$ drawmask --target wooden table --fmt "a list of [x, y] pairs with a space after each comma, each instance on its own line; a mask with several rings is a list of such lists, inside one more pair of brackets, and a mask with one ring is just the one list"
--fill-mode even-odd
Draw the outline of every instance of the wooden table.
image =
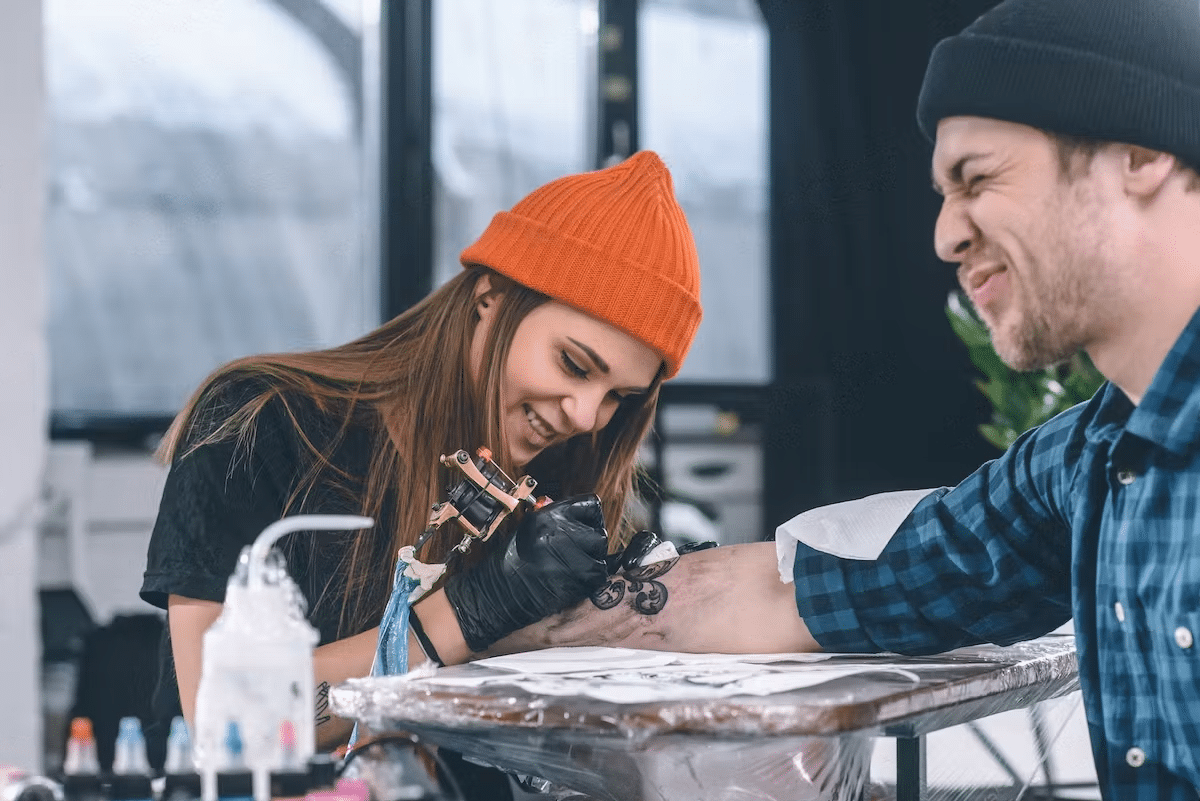
[[1065, 695], [1078, 688], [1074, 641], [1070, 635], [1052, 635], [1010, 647], [975, 646], [932, 657], [832, 656], [830, 662], [917, 666], [918, 683], [886, 671], [858, 674], [808, 688], [771, 695], [624, 704], [584, 697], [543, 695], [503, 684], [468, 688], [438, 686], [438, 678], [471, 676], [490, 669], [475, 664], [446, 668], [423, 680], [389, 677], [351, 680], [331, 691], [331, 705], [336, 714], [356, 719], [376, 733], [398, 729], [414, 733], [428, 742], [515, 773], [543, 777], [556, 785], [610, 801], [728, 798], [731, 786], [746, 790], [745, 798], [807, 798], [858, 797], [853, 791], [866, 786], [875, 736], [895, 737], [897, 745], [897, 799], [920, 799], [924, 783], [924, 736], [929, 732]]

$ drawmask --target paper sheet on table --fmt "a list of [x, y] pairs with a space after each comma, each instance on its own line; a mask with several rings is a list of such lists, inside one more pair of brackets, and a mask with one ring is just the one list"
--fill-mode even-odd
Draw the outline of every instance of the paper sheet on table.
[[597, 646], [593, 647], [558, 647], [482, 659], [474, 664], [497, 669], [532, 674], [559, 674], [586, 671], [641, 668], [650, 668], [673, 664], [710, 664], [786, 662], [816, 662], [828, 659], [830, 655], [823, 653], [763, 654], [699, 654]]
[[885, 659], [864, 658], [854, 663], [828, 664], [831, 654], [761, 654], [755, 655], [695, 654], [599, 647], [593, 648], [558, 648], [481, 660], [475, 664], [492, 669], [469, 676], [432, 676], [419, 680], [441, 686], [475, 687], [491, 684], [514, 685], [530, 692], [546, 695], [582, 696], [615, 703], [640, 703], [687, 699], [723, 698], [738, 695], [761, 696], [819, 685], [832, 680], [864, 673], [889, 673], [904, 681], [917, 682], [917, 671], [938, 665], [891, 664]]

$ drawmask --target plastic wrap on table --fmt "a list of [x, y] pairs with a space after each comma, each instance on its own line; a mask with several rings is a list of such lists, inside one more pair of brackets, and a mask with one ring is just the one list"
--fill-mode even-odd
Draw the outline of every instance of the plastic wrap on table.
[[403, 730], [511, 772], [529, 774], [596, 799], [738, 799], [869, 798], [870, 766], [874, 735], [912, 737], [1067, 694], [1078, 687], [1073, 638], [1052, 636], [1010, 647], [979, 646], [930, 657], [832, 655], [824, 662], [873, 666], [881, 669], [778, 694], [623, 704], [581, 696], [548, 695], [498, 683], [466, 688], [438, 683], [494, 670], [474, 664], [447, 668], [419, 678], [400, 676], [349, 681], [330, 692], [335, 713], [356, 719], [373, 731]]
[[[420, 737], [427, 743], [466, 753], [472, 761], [501, 768], [522, 779], [525, 786], [549, 799], [594, 799], [598, 801], [664, 801], [669, 798], [693, 801], [763, 801], [769, 799], [804, 801], [865, 798], [872, 748], [871, 737], [852, 735], [834, 738], [773, 738], [765, 740], [716, 741], [711, 739], [676, 736], [657, 738], [631, 749], [623, 741], [579, 735], [571, 736], [499, 733], [489, 737], [421, 727]], [[380, 757], [363, 755], [356, 762], [369, 764]]]
[[402, 801], [408, 799], [432, 799], [438, 797], [439, 789], [432, 753], [413, 737], [385, 737], [376, 741], [363, 743], [356, 749], [353, 757], [343, 764], [342, 778], [357, 779], [366, 783], [371, 798], [380, 801]]
[[[920, 797], [925, 801], [974, 801], [982, 798], [1001, 799], [1066, 798], [1099, 801], [1100, 795], [1081, 695], [1076, 693], [930, 733], [925, 740], [925, 785]], [[897, 743], [893, 739], [879, 738], [873, 755], [871, 774], [872, 783], [889, 789], [897, 780]]]

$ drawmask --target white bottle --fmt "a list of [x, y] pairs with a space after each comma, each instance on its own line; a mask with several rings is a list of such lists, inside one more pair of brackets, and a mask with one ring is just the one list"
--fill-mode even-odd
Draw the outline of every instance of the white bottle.
[[245, 766], [254, 774], [255, 801], [269, 800], [269, 774], [283, 759], [278, 733], [282, 721], [290, 721], [296, 734], [295, 755], [305, 761], [315, 752], [313, 649], [320, 635], [307, 621], [304, 598], [287, 573], [283, 556], [271, 546], [281, 537], [294, 531], [359, 529], [374, 525], [369, 517], [308, 515], [284, 518], [267, 527], [251, 546], [244, 548], [229, 583], [221, 614], [204, 635], [201, 673], [196, 702], [193, 756], [202, 780], [202, 797], [207, 801], [216, 799], [216, 773], [226, 767], [225, 738], [230, 722], [236, 722], [241, 733]]

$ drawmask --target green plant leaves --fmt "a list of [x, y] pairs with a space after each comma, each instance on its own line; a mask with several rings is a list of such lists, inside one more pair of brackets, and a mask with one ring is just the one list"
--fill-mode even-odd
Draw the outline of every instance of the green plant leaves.
[[1076, 404], [1090, 398], [1105, 380], [1085, 354], [1081, 352], [1062, 364], [1038, 371], [1022, 373], [1007, 366], [994, 351], [987, 327], [977, 315], [961, 291], [950, 292], [947, 300], [946, 313], [954, 332], [967, 347], [970, 360], [986, 376], [974, 382], [990, 403], [993, 411], [991, 421], [978, 428], [987, 441], [1001, 449], [1006, 449], [1023, 433]]

